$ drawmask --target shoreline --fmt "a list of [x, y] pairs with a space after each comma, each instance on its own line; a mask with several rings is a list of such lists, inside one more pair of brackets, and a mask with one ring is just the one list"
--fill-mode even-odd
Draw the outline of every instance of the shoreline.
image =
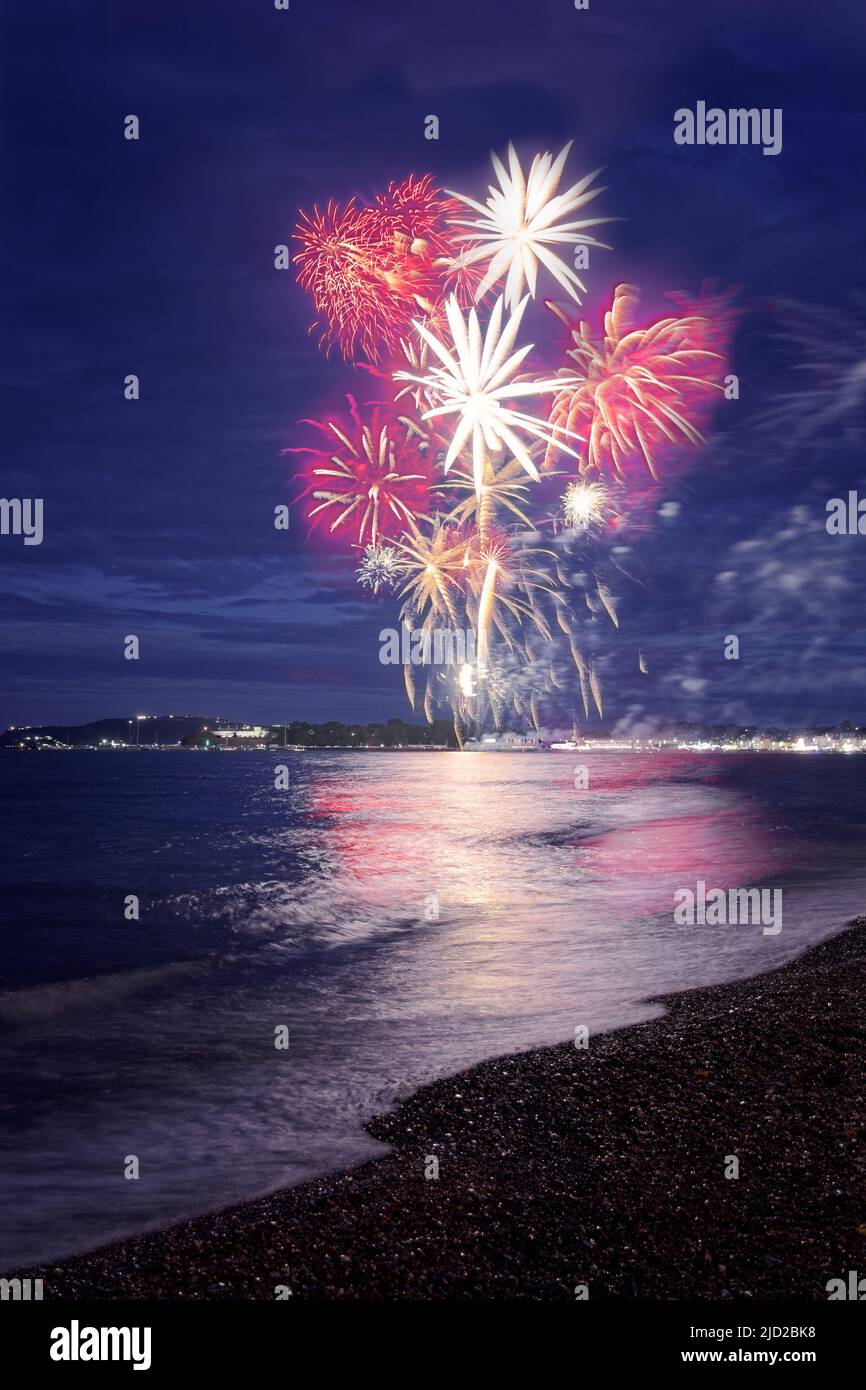
[[[392, 1150], [363, 1164], [172, 1226], [15, 1273], [44, 1280], [45, 1299], [266, 1299], [285, 1296], [315, 1299], [574, 1299], [577, 1286], [586, 1284], [589, 1296], [659, 1299], [826, 1298], [826, 1281], [866, 1267], [866, 1200], [860, 1195], [866, 1172], [866, 1032], [861, 997], [866, 955], [866, 916], [781, 967], [750, 979], [651, 998], [667, 1007], [663, 1016], [590, 1038], [585, 1051], [569, 1042], [485, 1061], [455, 1076], [433, 1081], [364, 1127]], [[439, 1178], [424, 1177], [435, 1156]], [[725, 1177], [734, 1157], [740, 1177]]]

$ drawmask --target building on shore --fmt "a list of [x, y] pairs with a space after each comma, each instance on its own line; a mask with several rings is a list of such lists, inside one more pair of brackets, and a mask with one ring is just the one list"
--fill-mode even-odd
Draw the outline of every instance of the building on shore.
[[209, 731], [215, 739], [225, 742], [239, 739], [263, 742], [268, 739], [270, 731], [266, 727], [255, 725], [244, 725], [221, 728], [215, 728]]

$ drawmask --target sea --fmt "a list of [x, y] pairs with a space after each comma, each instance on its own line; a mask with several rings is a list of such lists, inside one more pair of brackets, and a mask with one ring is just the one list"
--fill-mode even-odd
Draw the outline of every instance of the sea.
[[[4, 753], [1, 762], [3, 859], [0, 877], [0, 1270], [48, 1260], [272, 1191], [384, 1152], [362, 1125], [423, 1083], [495, 1056], [618, 1028], [662, 1013], [658, 995], [760, 973], [790, 959], [866, 910], [866, 760], [856, 755], [709, 753], [208, 752], [141, 750]], [[759, 924], [677, 925], [674, 896], [701, 881], [710, 888], [781, 888], [782, 931], [768, 935]]]

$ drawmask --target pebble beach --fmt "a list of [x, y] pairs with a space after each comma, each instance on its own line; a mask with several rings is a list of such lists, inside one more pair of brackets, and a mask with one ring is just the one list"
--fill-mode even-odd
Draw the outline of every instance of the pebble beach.
[[460, 1075], [432, 1083], [366, 1126], [391, 1152], [360, 1166], [26, 1273], [43, 1279], [49, 1299], [315, 1299], [460, 1300], [614, 1298], [662, 1299], [827, 1299], [826, 1282], [866, 1265], [864, 1126], [866, 1122], [866, 1028], [862, 998], [866, 951], [866, 919], [858, 918], [845, 930], [768, 975], [662, 998], [665, 1015], [616, 1032], [485, 1062]]

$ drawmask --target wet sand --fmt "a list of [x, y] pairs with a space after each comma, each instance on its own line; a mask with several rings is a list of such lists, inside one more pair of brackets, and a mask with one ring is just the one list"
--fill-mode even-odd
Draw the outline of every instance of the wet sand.
[[[394, 1151], [357, 1167], [172, 1227], [24, 1273], [45, 1279], [45, 1298], [275, 1299], [278, 1285], [296, 1299], [572, 1299], [583, 1284], [591, 1297], [827, 1299], [826, 1282], [866, 1268], [866, 917], [782, 968], [750, 980], [663, 997], [665, 1016], [614, 1033], [592, 1036], [585, 1051], [570, 1043], [487, 1061], [462, 1074], [428, 1085], [366, 1128]], [[439, 1178], [424, 1177], [436, 1158]]]

